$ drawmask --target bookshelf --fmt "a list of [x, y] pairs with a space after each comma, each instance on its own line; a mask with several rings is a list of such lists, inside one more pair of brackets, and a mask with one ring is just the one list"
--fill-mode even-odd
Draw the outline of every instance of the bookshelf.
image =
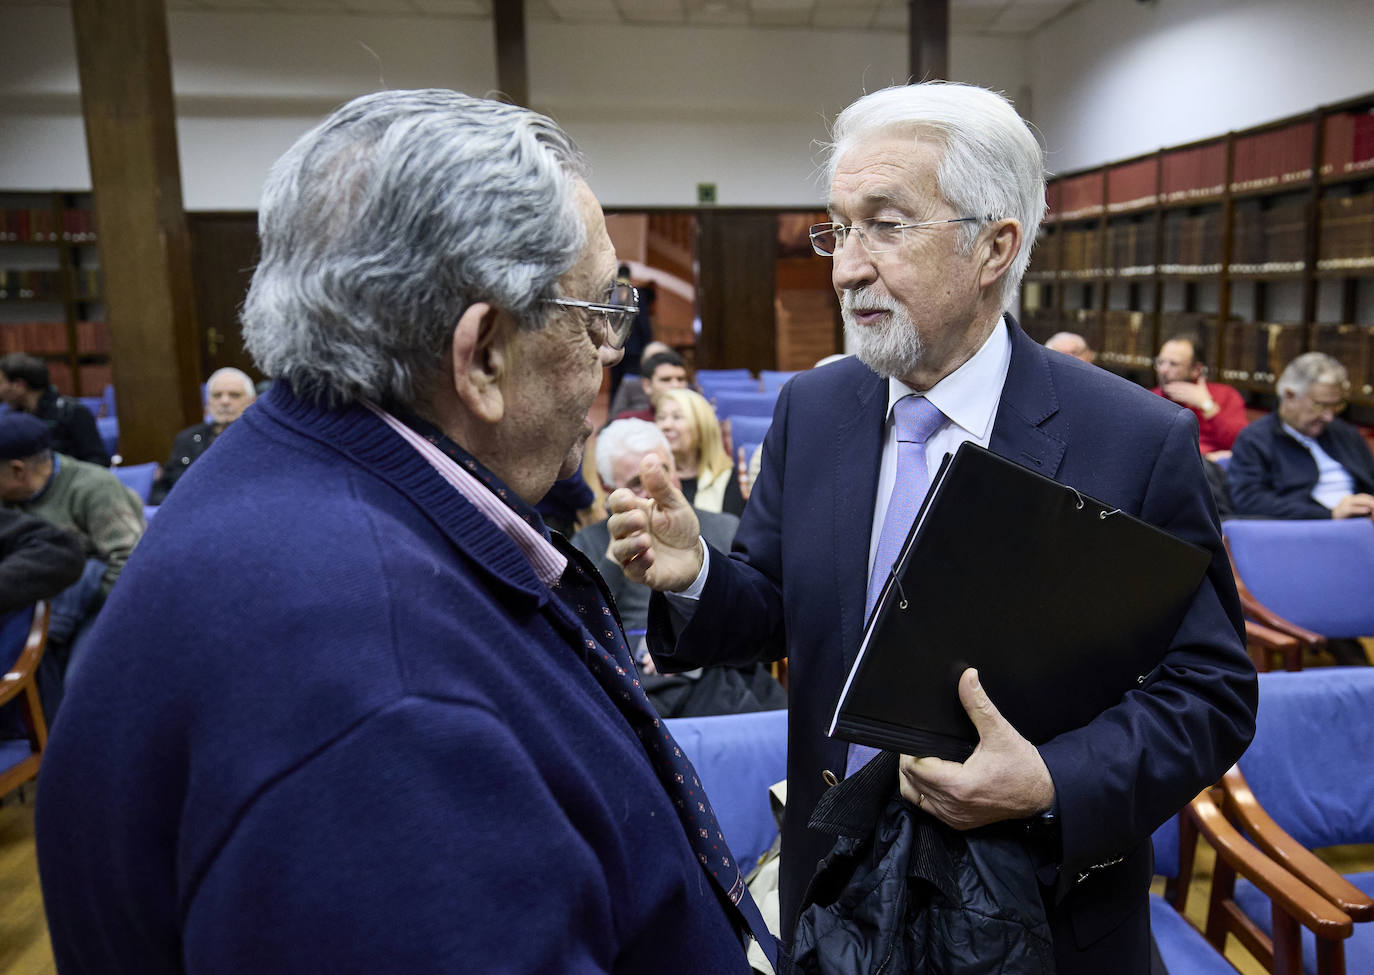
[[83, 192], [0, 192], [0, 355], [21, 351], [45, 359], [54, 384], [65, 395], [99, 395], [110, 380], [108, 334], [101, 295], [100, 265], [91, 195]]
[[1081, 332], [1099, 352], [1098, 364], [1152, 386], [1152, 358], [1164, 338], [1179, 331], [1198, 331], [1206, 344], [1212, 376], [1254, 396], [1272, 395], [1277, 374], [1294, 356], [1314, 348], [1339, 358], [1351, 373], [1352, 399], [1366, 416], [1374, 405], [1374, 98], [1372, 94], [1296, 116], [1056, 178], [1047, 188], [1048, 210], [1022, 290], [1022, 319], [1031, 335], [1041, 341], [1062, 328]]

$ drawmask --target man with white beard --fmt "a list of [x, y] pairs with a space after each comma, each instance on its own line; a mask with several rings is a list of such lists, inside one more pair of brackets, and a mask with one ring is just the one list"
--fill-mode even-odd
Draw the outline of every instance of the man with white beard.
[[[784, 821], [780, 888], [783, 942], [791, 944], [806, 884], [834, 838], [806, 825], [826, 786], [863, 765], [863, 754], [825, 732], [876, 597], [941, 458], [967, 440], [1204, 547], [1212, 554], [1212, 565], [1177, 633], [1136, 689], [1082, 727], [1034, 744], [1003, 718], [971, 668], [958, 679], [957, 693], [981, 739], [965, 763], [903, 755], [894, 786], [916, 809], [954, 830], [991, 830], [1025, 844], [1052, 938], [1057, 973], [1144, 975], [1151, 957], [1147, 894], [1151, 871], [1150, 833], [1235, 761], [1253, 733], [1257, 680], [1245, 653], [1240, 610], [1198, 452], [1195, 416], [1131, 383], [1035, 344], [1003, 310], [1024, 272], [1044, 207], [1043, 155], [1033, 135], [1005, 98], [971, 86], [931, 82], [868, 94], [840, 114], [830, 149], [830, 221], [810, 228], [814, 250], [829, 258], [853, 357], [799, 375], [783, 389], [763, 449], [761, 471], [729, 556], [700, 542], [695, 515], [652, 455], [640, 469], [648, 500], [620, 490], [610, 497], [612, 553], [629, 577], [655, 588], [647, 640], [659, 671], [783, 658], [789, 659], [788, 799]], [[997, 613], [998, 592], [972, 593], [971, 601]]]

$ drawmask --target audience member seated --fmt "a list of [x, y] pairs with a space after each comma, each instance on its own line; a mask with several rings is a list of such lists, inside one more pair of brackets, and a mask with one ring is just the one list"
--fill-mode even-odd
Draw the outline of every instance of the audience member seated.
[[[51, 450], [50, 432], [42, 420], [16, 411], [0, 417], [0, 498], [6, 507], [35, 516], [77, 537], [87, 562], [80, 579], [53, 599], [47, 650], [60, 661], [59, 674], [78, 656], [79, 642], [122, 571], [145, 526], [141, 502], [110, 471]], [[55, 715], [55, 703], [60, 691], [44, 687], [44, 705], [51, 723]]]
[[41, 359], [17, 353], [0, 357], [0, 398], [14, 410], [30, 414], [44, 421], [50, 432], [52, 449], [80, 460], [108, 467], [111, 461], [98, 431], [94, 416], [87, 408], [75, 400], [61, 395], [51, 384], [47, 366]]
[[153, 485], [149, 500], [150, 505], [160, 505], [187, 468], [207, 450], [214, 441], [257, 397], [256, 387], [249, 375], [235, 368], [227, 367], [218, 370], [211, 375], [207, 383], [207, 410], [210, 420], [184, 429], [176, 435], [168, 461], [162, 467]]
[[[742, 668], [720, 667], [669, 676], [657, 675], [641, 634], [631, 648], [641, 672], [641, 681], [651, 702], [663, 717], [680, 717], [786, 708], [786, 693], [763, 665], [755, 663]], [[669, 444], [662, 431], [647, 421], [631, 418], [611, 422], [596, 439], [596, 467], [606, 493], [623, 487], [642, 497], [647, 497], [640, 482], [641, 467], [646, 457], [657, 457], [672, 484], [679, 484]], [[609, 552], [610, 536], [606, 520], [581, 529], [571, 542], [593, 562], [608, 585], [627, 633], [646, 630], [651, 589], [627, 579]], [[703, 539], [721, 551], [729, 551], [739, 520], [733, 515], [697, 510]]]
[[655, 402], [655, 422], [669, 442], [683, 493], [689, 503], [699, 510], [741, 515], [745, 504], [735, 472], [735, 465], [725, 451], [719, 425], [711, 406], [703, 396], [689, 389], [670, 389], [663, 392]]
[[0, 615], [7, 614], [28, 606], [41, 599], [50, 599], [74, 583], [81, 577], [85, 560], [81, 543], [75, 536], [41, 519], [16, 511], [0, 507]]
[[688, 376], [683, 360], [675, 352], [668, 350], [651, 356], [644, 360], [639, 383], [648, 405], [640, 409], [627, 411], [612, 415], [614, 420], [634, 418], [652, 422], [655, 417], [654, 404], [663, 392], [673, 389], [684, 389], [688, 387]]
[[1374, 516], [1374, 455], [1356, 427], [1337, 416], [1345, 409], [1349, 386], [1348, 372], [1340, 362], [1324, 353], [1310, 352], [1293, 359], [1277, 380], [1278, 411], [1255, 421], [1239, 434], [1227, 474], [1232, 498], [1238, 514], [1280, 519], [1366, 518]]
[[640, 416], [643, 410], [652, 408], [649, 395], [641, 381], [650, 359], [664, 352], [673, 352], [672, 348], [663, 342], [654, 340], [647, 344], [642, 355], [634, 364], [638, 372], [631, 374], [634, 381], [619, 384], [612, 396], [607, 415], [612, 421], [623, 415]]
[[1155, 361], [1159, 384], [1151, 391], [1191, 410], [1197, 418], [1199, 427], [1199, 448], [1204, 457], [1213, 460], [1229, 456], [1234, 441], [1247, 422], [1244, 400], [1235, 389], [1224, 384], [1207, 382], [1202, 342], [1194, 335], [1177, 335], [1164, 342]]
[[1061, 331], [1050, 337], [1043, 345], [1050, 350], [1060, 352], [1090, 364], [1095, 362], [1095, 353], [1088, 345], [1084, 337], [1076, 333], [1065, 331]]

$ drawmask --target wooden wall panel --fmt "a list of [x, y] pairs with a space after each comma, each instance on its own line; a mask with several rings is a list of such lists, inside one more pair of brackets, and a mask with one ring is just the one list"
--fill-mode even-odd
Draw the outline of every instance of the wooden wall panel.
[[236, 367], [259, 379], [263, 378], [243, 347], [239, 315], [259, 253], [256, 214], [252, 212], [188, 213], [197, 315], [200, 331], [202, 381], [218, 368]]
[[776, 368], [775, 274], [777, 251], [777, 211], [721, 210], [702, 210], [698, 214], [698, 301], [702, 325], [697, 347], [696, 365], [701, 368], [748, 368], [755, 371]]

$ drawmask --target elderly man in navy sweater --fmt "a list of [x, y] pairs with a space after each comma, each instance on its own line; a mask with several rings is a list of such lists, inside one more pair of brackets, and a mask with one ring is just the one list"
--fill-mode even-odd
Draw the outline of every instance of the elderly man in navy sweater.
[[542, 523], [533, 506], [557, 479], [577, 469], [604, 367], [616, 362], [637, 309], [634, 289], [615, 283], [616, 259], [579, 151], [549, 119], [509, 105], [433, 90], [380, 92], [348, 103], [297, 142], [271, 169], [260, 210], [262, 253], [243, 312], [246, 345], [274, 385], [184, 476], [105, 609], [46, 755], [37, 831], [45, 903], [59, 971], [69, 973], [532, 972], [746, 972], [745, 932], [771, 944], [693, 771], [639, 689], [616, 610], [590, 562]]

